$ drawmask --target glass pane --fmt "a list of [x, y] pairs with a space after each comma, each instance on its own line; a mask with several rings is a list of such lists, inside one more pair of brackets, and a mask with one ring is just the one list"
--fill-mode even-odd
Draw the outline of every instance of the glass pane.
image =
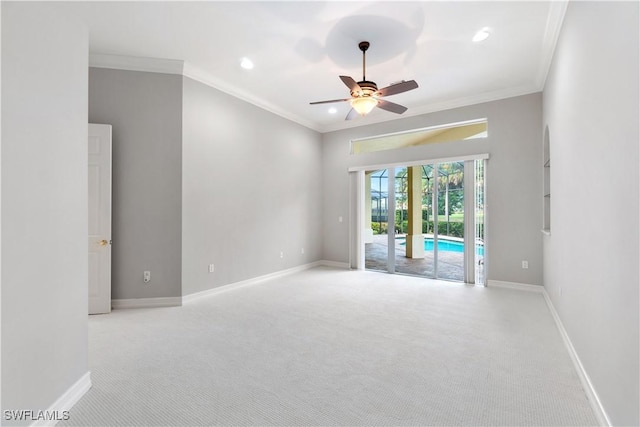
[[365, 174], [365, 268], [368, 269], [382, 271], [387, 271], [388, 253], [388, 232], [387, 228], [388, 216], [388, 171], [386, 169], [375, 171], [367, 171]]
[[433, 179], [432, 173], [433, 169], [431, 165], [426, 165], [397, 169], [396, 176], [396, 245], [395, 270], [399, 273], [434, 278], [433, 241], [428, 236], [432, 229], [431, 221], [433, 216], [431, 199]]
[[464, 162], [438, 163], [438, 213], [437, 266], [438, 278], [459, 281], [464, 281]]

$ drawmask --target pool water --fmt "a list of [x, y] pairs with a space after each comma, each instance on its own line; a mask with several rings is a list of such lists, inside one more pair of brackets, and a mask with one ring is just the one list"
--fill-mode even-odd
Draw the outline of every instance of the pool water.
[[[446, 251], [464, 253], [464, 243], [456, 241], [448, 240], [441, 238], [438, 241], [438, 251]], [[433, 238], [424, 238], [424, 251], [433, 251], [434, 247], [434, 242]], [[478, 246], [476, 250], [479, 256], [484, 256], [484, 250], [483, 246]], [[405, 246], [406, 242], [404, 237], [398, 238], [400, 241], [400, 245]]]

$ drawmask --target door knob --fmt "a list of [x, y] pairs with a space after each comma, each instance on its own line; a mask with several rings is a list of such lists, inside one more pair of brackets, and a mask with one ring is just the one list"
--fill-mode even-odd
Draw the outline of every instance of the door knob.
[[98, 243], [102, 246], [107, 246], [109, 243], [109, 241], [104, 239], [102, 240]]

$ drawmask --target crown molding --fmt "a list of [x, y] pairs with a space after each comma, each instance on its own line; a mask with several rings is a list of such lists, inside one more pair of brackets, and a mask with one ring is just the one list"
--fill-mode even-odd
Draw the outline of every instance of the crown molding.
[[89, 67], [99, 68], [171, 74], [187, 77], [213, 88], [221, 91], [298, 124], [316, 131], [320, 132], [318, 125], [299, 116], [284, 110], [247, 92], [229, 85], [190, 63], [180, 60], [101, 54], [94, 53], [89, 55]]
[[180, 60], [165, 59], [129, 56], [91, 53], [89, 56], [89, 67], [104, 68], [122, 70], [160, 73], [182, 75], [184, 68], [184, 61]]
[[542, 47], [542, 51], [540, 64], [536, 81], [536, 86], [542, 91], [544, 87], [549, 70], [551, 65], [561, 29], [563, 24], [568, 4], [567, 0], [550, 2], [549, 10]]
[[457, 108], [519, 96], [543, 91], [546, 80], [553, 58], [568, 5], [569, 0], [560, 0], [550, 2], [542, 47], [541, 59], [537, 75], [533, 84], [512, 88], [503, 89], [441, 102], [435, 102], [419, 108], [412, 108], [400, 117], [394, 116], [376, 118], [365, 123], [360, 119], [359, 123], [347, 122], [321, 126], [319, 131], [323, 133], [353, 128], [405, 118]]
[[530, 84], [514, 88], [509, 88], [486, 92], [470, 96], [439, 102], [434, 102], [419, 108], [412, 108], [400, 117], [387, 115], [373, 120], [368, 120], [363, 124], [362, 119], [358, 125], [353, 121], [334, 124], [321, 127], [319, 131], [325, 133], [375, 124], [442, 111], [484, 103], [540, 92], [541, 90], [534, 85]]
[[[412, 108], [400, 117], [393, 115], [383, 115], [374, 118], [370, 116], [356, 121], [347, 121], [326, 125], [322, 125], [310, 121], [302, 117], [282, 109], [245, 91], [231, 86], [199, 68], [187, 62], [180, 60], [150, 58], [103, 54], [90, 54], [89, 61], [89, 67], [180, 75], [194, 80], [235, 97], [312, 130], [323, 133], [365, 126], [457, 108], [539, 92], [543, 89], [541, 84], [533, 84], [512, 88], [502, 89], [440, 102], [435, 102], [419, 108]], [[566, 4], [561, 13], [563, 17]]]
[[230, 85], [214, 77], [210, 74], [197, 67], [189, 63], [185, 62], [182, 74], [187, 77], [206, 85], [235, 97], [286, 119], [297, 123], [313, 130], [320, 131], [318, 125], [299, 116], [291, 113], [280, 108], [269, 102], [259, 98], [248, 92]]

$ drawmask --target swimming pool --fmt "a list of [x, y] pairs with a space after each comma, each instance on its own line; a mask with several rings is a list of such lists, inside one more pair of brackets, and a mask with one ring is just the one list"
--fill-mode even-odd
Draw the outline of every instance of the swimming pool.
[[[447, 240], [448, 239], [438, 238], [438, 251], [446, 251], [464, 253], [464, 243], [459, 241]], [[434, 242], [433, 238], [424, 238], [424, 251], [433, 251], [434, 247]], [[484, 256], [484, 248], [481, 244], [476, 249], [479, 256]], [[400, 237], [396, 238], [400, 241], [399, 245], [405, 246], [406, 244], [405, 237]]]

